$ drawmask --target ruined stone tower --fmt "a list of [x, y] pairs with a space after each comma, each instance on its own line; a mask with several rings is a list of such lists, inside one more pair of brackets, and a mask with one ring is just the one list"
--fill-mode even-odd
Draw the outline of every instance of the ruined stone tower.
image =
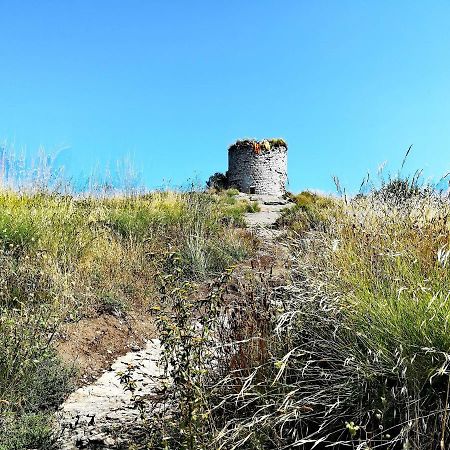
[[228, 148], [228, 169], [227, 174], [228, 186], [237, 188], [240, 192], [262, 195], [268, 195], [281, 196], [286, 193], [287, 170], [287, 145], [285, 141], [281, 139], [261, 140], [263, 141], [247, 140], [239, 140]]

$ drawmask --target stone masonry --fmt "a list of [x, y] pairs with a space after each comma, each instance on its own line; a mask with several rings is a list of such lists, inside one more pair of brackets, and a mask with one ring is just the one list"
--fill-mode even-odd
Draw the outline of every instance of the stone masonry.
[[242, 141], [238, 141], [229, 148], [228, 153], [228, 166], [227, 177], [229, 186], [237, 188], [240, 191], [248, 194], [282, 196], [286, 193], [287, 169], [287, 145], [281, 140], [264, 140], [259, 142], [251, 140], [246, 140]]

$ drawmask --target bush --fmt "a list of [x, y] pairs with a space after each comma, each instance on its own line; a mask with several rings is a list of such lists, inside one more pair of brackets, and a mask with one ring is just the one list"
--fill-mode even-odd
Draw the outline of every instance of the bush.
[[332, 199], [327, 197], [317, 195], [308, 191], [305, 191], [296, 195], [290, 195], [290, 199], [296, 204], [294, 206], [283, 210], [281, 216], [277, 221], [277, 227], [286, 227], [296, 232], [303, 232], [312, 229], [319, 229], [330, 214], [334, 206], [334, 203]]
[[56, 450], [55, 443], [52, 434], [52, 424], [47, 415], [41, 413], [24, 414], [19, 417], [15, 416], [4, 416], [0, 422], [0, 450], [23, 450], [27, 449]]
[[217, 191], [219, 191], [224, 190], [228, 188], [228, 179], [226, 175], [226, 174], [221, 173], [217, 172], [216, 173], [209, 177], [209, 178], [206, 184], [209, 189], [213, 189]]
[[62, 401], [72, 387], [71, 382], [73, 371], [63, 365], [50, 346], [51, 339], [56, 325], [54, 318], [45, 307], [30, 307], [23, 305], [20, 310], [0, 309], [0, 345], [2, 349], [0, 356], [0, 423], [0, 447], [6, 450], [31, 448], [48, 449], [51, 442], [51, 414]]
[[142, 448], [167, 449], [232, 448], [232, 445], [221, 447], [229, 443], [222, 440], [224, 436], [221, 428], [227, 420], [233, 421], [233, 417], [246, 413], [235, 408], [233, 393], [242, 386], [239, 375], [249, 375], [247, 370], [253, 362], [264, 363], [268, 353], [264, 341], [272, 315], [267, 308], [273, 292], [266, 289], [272, 278], [263, 274], [257, 274], [251, 267], [235, 274], [232, 269], [228, 269], [199, 292], [198, 286], [182, 278], [184, 263], [178, 254], [170, 254], [165, 276], [160, 279], [161, 304], [154, 309], [155, 317], [163, 350], [161, 361], [163, 371], [161, 390], [145, 422], [148, 441], [142, 444]]
[[432, 193], [432, 189], [428, 186], [421, 185], [418, 178], [420, 172], [417, 172], [416, 175], [408, 178], [391, 178], [386, 182], [382, 182], [382, 186], [378, 189], [373, 190], [373, 195], [386, 202], [400, 202], [421, 196], [422, 197], [426, 197]]

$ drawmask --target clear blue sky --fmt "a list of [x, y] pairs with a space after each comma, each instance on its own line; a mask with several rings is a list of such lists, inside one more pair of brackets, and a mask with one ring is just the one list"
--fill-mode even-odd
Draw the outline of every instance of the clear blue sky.
[[229, 0], [225, 1], [77, 0], [0, 0], [0, 140], [12, 141], [32, 154], [41, 144], [50, 151], [67, 146], [60, 159], [72, 174], [86, 173], [94, 166], [103, 166], [130, 154], [149, 187], [160, 185], [164, 179], [178, 185], [195, 176], [205, 180], [212, 172], [226, 170], [227, 146], [239, 137], [284, 137], [289, 143], [289, 177], [291, 190], [312, 189], [333, 190], [331, 175], [338, 175], [349, 190], [356, 190], [368, 169], [374, 172], [384, 160], [396, 171], [409, 144], [414, 144], [406, 172], [422, 167], [427, 175], [438, 177], [450, 168], [450, 1], [372, 1]]

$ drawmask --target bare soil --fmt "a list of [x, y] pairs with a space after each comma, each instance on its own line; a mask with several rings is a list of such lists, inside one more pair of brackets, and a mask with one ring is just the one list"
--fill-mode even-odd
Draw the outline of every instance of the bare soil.
[[[138, 309], [127, 312], [126, 316], [119, 317], [109, 314], [102, 314], [94, 317], [84, 318], [76, 322], [65, 324], [60, 331], [55, 346], [58, 353], [65, 362], [74, 365], [78, 372], [76, 383], [78, 387], [91, 383], [109, 370], [113, 362], [119, 357], [131, 351], [136, 351], [144, 347], [148, 340], [157, 337], [152, 319], [148, 312]], [[261, 272], [270, 272], [275, 276], [284, 277], [288, 258], [283, 247], [274, 242], [275, 235], [262, 236], [255, 230], [269, 231], [268, 228], [272, 227], [286, 204], [265, 204], [263, 199], [257, 199], [261, 206], [261, 212], [246, 215], [248, 227], [245, 232], [252, 232], [262, 237], [261, 249], [255, 257], [241, 263], [241, 268], [250, 268], [254, 271]], [[199, 287], [198, 294], [207, 295], [207, 284]]]
[[132, 350], [136, 350], [143, 347], [146, 341], [155, 336], [155, 331], [150, 314], [136, 311], [134, 314], [130, 313], [125, 317], [117, 317], [107, 314], [103, 314], [97, 317], [86, 318], [74, 323], [65, 324], [60, 331], [58, 340], [55, 345], [57, 352], [66, 363], [73, 364], [78, 371], [77, 385], [81, 386], [90, 383], [110, 368], [114, 360]]

